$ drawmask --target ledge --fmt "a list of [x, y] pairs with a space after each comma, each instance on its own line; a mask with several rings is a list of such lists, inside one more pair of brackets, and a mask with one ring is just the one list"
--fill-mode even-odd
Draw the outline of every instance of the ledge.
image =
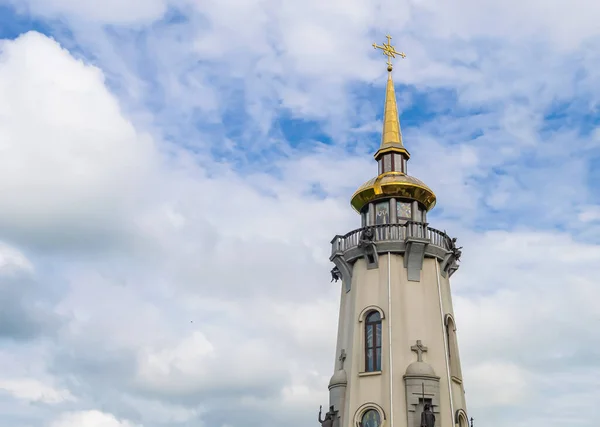
[[455, 376], [451, 376], [452, 381], [458, 384], [462, 384], [463, 383], [462, 379]]
[[440, 377], [436, 375], [424, 374], [405, 374], [404, 376], [403, 374], [403, 379], [408, 380], [431, 380], [437, 382], [439, 382], [441, 378]]
[[360, 372], [358, 373], [359, 377], [364, 377], [380, 375], [382, 374], [382, 371], [375, 371], [371, 372]]

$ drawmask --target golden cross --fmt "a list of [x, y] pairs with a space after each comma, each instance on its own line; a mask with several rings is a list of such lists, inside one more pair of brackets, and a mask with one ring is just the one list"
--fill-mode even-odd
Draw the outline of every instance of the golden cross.
[[376, 49], [381, 49], [384, 55], [388, 57], [387, 63], [388, 67], [388, 71], [392, 72], [392, 65], [391, 58], [396, 58], [396, 54], [397, 55], [405, 59], [406, 55], [402, 52], [397, 52], [394, 46], [392, 46], [390, 42], [391, 40], [391, 36], [387, 35], [387, 42], [380, 46], [374, 43], [372, 46]]

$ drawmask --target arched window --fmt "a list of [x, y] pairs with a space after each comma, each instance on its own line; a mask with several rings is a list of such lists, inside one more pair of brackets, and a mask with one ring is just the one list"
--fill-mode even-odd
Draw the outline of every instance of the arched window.
[[466, 413], [463, 409], [459, 409], [456, 411], [456, 415], [455, 420], [459, 427], [469, 427], [468, 423], [468, 419]]
[[459, 359], [458, 356], [458, 347], [456, 333], [456, 327], [452, 316], [447, 314], [446, 319], [446, 335], [447, 347], [449, 362], [450, 369], [452, 378], [458, 382], [462, 381], [462, 377]]
[[364, 413], [361, 419], [361, 427], [380, 427], [381, 425], [381, 419], [380, 415], [378, 411], [374, 409], [370, 409]]
[[449, 365], [452, 366], [453, 356], [451, 340], [452, 340], [451, 333], [450, 334], [451, 326], [451, 318], [448, 316], [446, 319], [446, 338], [447, 352], [449, 361]]
[[373, 311], [366, 316], [365, 327], [365, 360], [366, 364], [365, 368], [366, 372], [374, 372], [381, 371], [381, 349], [382, 329], [381, 314], [377, 311]]

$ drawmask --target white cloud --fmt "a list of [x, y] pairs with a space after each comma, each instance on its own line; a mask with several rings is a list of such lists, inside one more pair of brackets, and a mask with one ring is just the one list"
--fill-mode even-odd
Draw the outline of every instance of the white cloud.
[[118, 102], [105, 87], [103, 74], [99, 69], [75, 60], [54, 41], [37, 33], [29, 33], [13, 41], [3, 41], [1, 47], [2, 65], [0, 72], [0, 149], [3, 154], [0, 159], [0, 197], [3, 201], [3, 208], [0, 213], [0, 228], [5, 236], [34, 243], [56, 246], [58, 241], [62, 240], [83, 246], [94, 245], [95, 241], [116, 238], [115, 233], [123, 233], [131, 207], [140, 202], [139, 191], [149, 184], [148, 175], [153, 166], [155, 151], [152, 143], [147, 136], [140, 135], [121, 114]]
[[44, 333], [52, 333], [59, 325], [59, 320], [52, 311], [52, 304], [46, 301], [48, 294], [47, 290], [39, 286], [39, 279], [34, 265], [23, 253], [12, 246], [0, 242], [0, 293], [2, 297], [0, 301], [0, 339], [25, 340], [38, 336]]
[[531, 395], [532, 391], [532, 386], [531, 375], [526, 371], [517, 365], [504, 362], [496, 363], [493, 361], [489, 361], [482, 364], [470, 367], [467, 374], [471, 378], [480, 378], [485, 379], [466, 385], [466, 393], [469, 398], [472, 396], [482, 396], [477, 400], [480, 405], [493, 406], [517, 405], [524, 399]]
[[49, 424], [50, 427], [142, 427], [127, 421], [118, 419], [111, 415], [95, 410], [91, 410], [87, 411], [83, 411], [67, 413], [62, 415], [56, 420]]
[[156, 353], [143, 354], [140, 358], [140, 375], [144, 381], [154, 385], [158, 389], [164, 390], [168, 386], [180, 388], [198, 387], [202, 384], [205, 377], [210, 373], [209, 362], [215, 363], [214, 347], [201, 332], [196, 332], [173, 348], [164, 349]]
[[140, 414], [143, 421], [142, 424], [146, 422], [151, 423], [157, 423], [171, 425], [174, 423], [184, 423], [190, 421], [199, 422], [198, 420], [206, 410], [202, 406], [198, 407], [190, 407], [183, 405], [173, 404], [156, 399], [152, 400], [143, 399], [129, 395], [122, 395], [121, 401], [134, 408]]
[[579, 220], [585, 223], [595, 222], [600, 221], [600, 206], [587, 206], [589, 207], [584, 207], [578, 216]]
[[500, 4], [491, 0], [477, 1], [463, 0], [451, 6], [446, 4], [440, 6], [434, 0], [418, 1], [418, 5], [429, 12], [425, 17], [430, 19], [429, 29], [435, 31], [437, 36], [444, 38], [456, 36], [467, 39], [477, 37], [499, 40], [523, 41], [529, 39], [544, 40], [565, 49], [577, 49], [587, 39], [598, 35], [598, 28], [590, 17], [599, 12], [597, 4], [579, 0], [567, 4], [559, 0], [546, 1], [538, 0], [521, 1], [513, 0]]
[[31, 378], [26, 378], [22, 379], [0, 379], [0, 389], [9, 393], [17, 399], [25, 400], [31, 402], [40, 402], [50, 404], [56, 404], [74, 400], [74, 398], [68, 390], [62, 389], [58, 389]]
[[9, 276], [26, 272], [33, 272], [33, 266], [27, 258], [19, 251], [14, 248], [0, 242], [0, 275], [4, 275]]

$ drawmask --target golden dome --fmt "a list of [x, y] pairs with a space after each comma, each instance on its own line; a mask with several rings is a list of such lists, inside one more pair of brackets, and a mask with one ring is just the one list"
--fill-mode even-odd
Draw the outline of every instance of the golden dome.
[[416, 200], [423, 204], [428, 211], [434, 207], [436, 202], [436, 197], [432, 190], [421, 181], [416, 178], [412, 177], [401, 172], [386, 172], [364, 183], [354, 194], [351, 199], [351, 204], [356, 211], [360, 213], [364, 206], [375, 200], [395, 197]]

